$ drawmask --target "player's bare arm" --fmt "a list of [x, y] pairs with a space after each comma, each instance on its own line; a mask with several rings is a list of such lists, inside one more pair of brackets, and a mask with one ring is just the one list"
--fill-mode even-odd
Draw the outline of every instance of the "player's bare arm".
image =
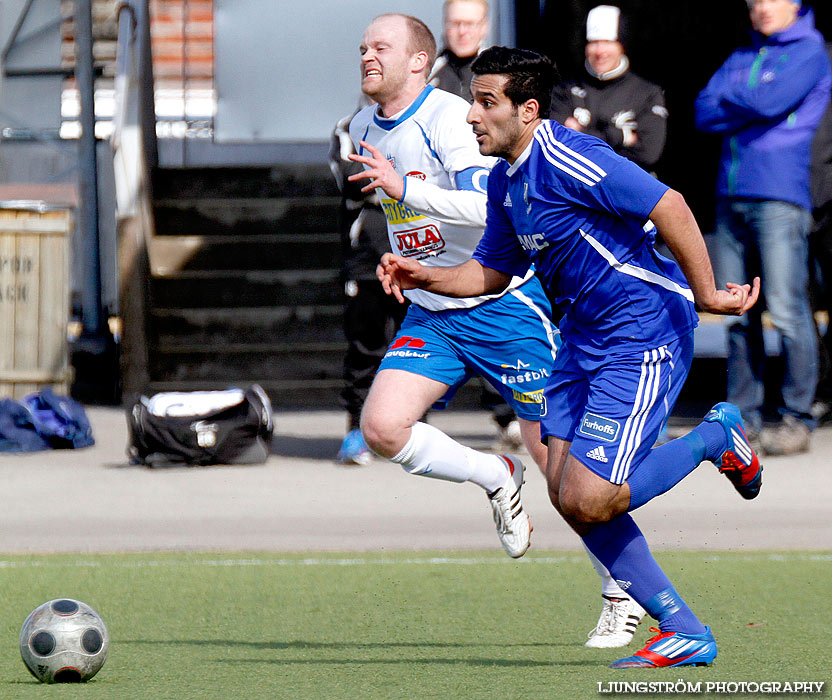
[[367, 193], [377, 188], [381, 189], [391, 198], [400, 201], [404, 195], [404, 179], [397, 173], [392, 165], [375, 146], [362, 140], [359, 145], [368, 152], [369, 156], [354, 154], [350, 154], [349, 158], [354, 161], [366, 165], [368, 169], [349, 177], [349, 182], [364, 179], [370, 180], [369, 184], [363, 187], [361, 191]]
[[725, 290], [717, 290], [709, 256], [700, 230], [693, 214], [681, 194], [671, 189], [666, 192], [650, 214], [650, 218], [676, 258], [691, 287], [696, 302], [704, 312], [741, 316], [756, 303], [760, 289], [760, 278], [755, 277], [752, 284], [727, 283]]
[[471, 259], [460, 265], [448, 267], [425, 266], [415, 260], [401, 257], [387, 252], [382, 258], [377, 270], [377, 275], [386, 293], [395, 296], [400, 302], [404, 302], [402, 291], [417, 288], [451, 297], [462, 298], [500, 292], [510, 283], [511, 276], [491, 268], [485, 267], [475, 260]]

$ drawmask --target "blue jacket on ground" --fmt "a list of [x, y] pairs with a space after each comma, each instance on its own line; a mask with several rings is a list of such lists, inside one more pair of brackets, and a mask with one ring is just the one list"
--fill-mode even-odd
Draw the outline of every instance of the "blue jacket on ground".
[[766, 37], [757, 32], [752, 32], [752, 44], [735, 50], [717, 71], [696, 99], [696, 126], [700, 131], [724, 134], [717, 186], [718, 196], [783, 201], [810, 209], [809, 166], [812, 137], [829, 101], [832, 78], [822, 35], [815, 29], [812, 11], [804, 8], [794, 24], [782, 31]]

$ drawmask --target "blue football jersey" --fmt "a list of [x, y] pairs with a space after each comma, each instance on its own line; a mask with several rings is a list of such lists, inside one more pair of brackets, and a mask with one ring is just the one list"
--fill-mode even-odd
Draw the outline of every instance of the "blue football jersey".
[[560, 326], [564, 340], [592, 353], [653, 348], [689, 333], [697, 324], [692, 293], [678, 265], [657, 253], [653, 246], [657, 230], [648, 217], [668, 188], [600, 140], [545, 120], [536, 128], [532, 142], [512, 166], [502, 159], [489, 176], [486, 230], [473, 256], [480, 264], [509, 274], [522, 275], [532, 262], [553, 303], [564, 313]]

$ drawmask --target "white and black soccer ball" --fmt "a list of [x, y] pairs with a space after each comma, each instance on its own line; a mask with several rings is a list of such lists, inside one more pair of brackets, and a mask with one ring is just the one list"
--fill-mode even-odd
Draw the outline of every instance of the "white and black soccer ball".
[[31, 673], [40, 681], [46, 683], [66, 683], [87, 681], [99, 671], [105, 662], [109, 645], [109, 635], [102, 618], [87, 604], [73, 599], [61, 598], [46, 602], [35, 609], [24, 621], [20, 635], [20, 651], [24, 662]]

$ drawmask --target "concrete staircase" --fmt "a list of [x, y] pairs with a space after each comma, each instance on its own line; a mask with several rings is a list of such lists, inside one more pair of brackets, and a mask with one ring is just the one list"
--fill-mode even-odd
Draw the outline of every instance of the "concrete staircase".
[[150, 357], [151, 387], [154, 391], [209, 389], [260, 382], [278, 407], [337, 407], [345, 342], [341, 326], [343, 285], [340, 279], [340, 250], [337, 229], [338, 194], [326, 166], [297, 169], [269, 169], [255, 168], [160, 170], [154, 174], [154, 205], [157, 233], [151, 243]]

